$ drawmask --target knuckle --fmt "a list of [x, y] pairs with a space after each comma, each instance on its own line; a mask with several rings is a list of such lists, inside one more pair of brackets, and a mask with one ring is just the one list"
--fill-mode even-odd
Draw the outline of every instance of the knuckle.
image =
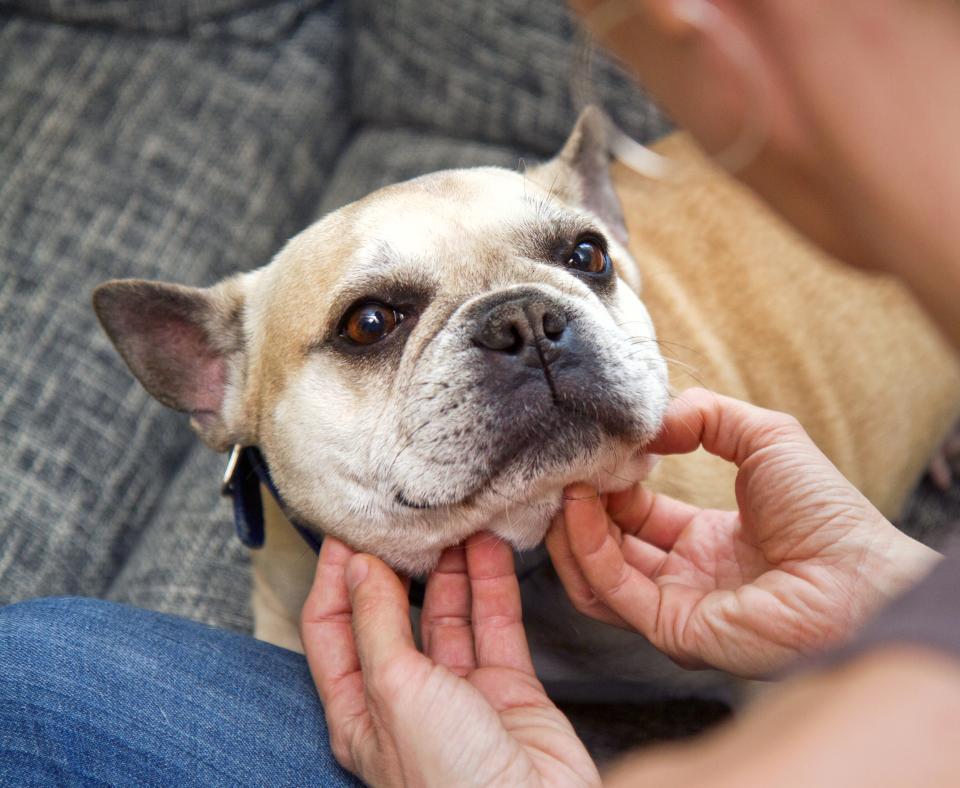
[[805, 433], [801, 424], [795, 416], [785, 413], [777, 413], [776, 425], [782, 432], [794, 432]]
[[631, 574], [627, 566], [624, 563], [617, 575], [603, 590], [603, 596], [607, 599], [616, 598], [622, 595], [622, 593], [627, 587], [631, 578]]

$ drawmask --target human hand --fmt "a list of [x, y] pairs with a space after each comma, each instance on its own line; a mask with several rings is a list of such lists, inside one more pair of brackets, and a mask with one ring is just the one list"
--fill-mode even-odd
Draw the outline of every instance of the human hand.
[[739, 511], [703, 510], [637, 486], [606, 497], [606, 507], [593, 489], [581, 483], [568, 488], [563, 510], [554, 520], [546, 542], [557, 573], [577, 610], [613, 625], [636, 629], [677, 662], [688, 667], [711, 666], [744, 676], [761, 676], [781, 667], [798, 655], [818, 651], [849, 636], [880, 605], [913, 583], [932, 566], [939, 554], [897, 531], [832, 465], [793, 418], [699, 389], [686, 391], [667, 411], [662, 432], [646, 450], [661, 454], [688, 453], [700, 447], [737, 465], [736, 494]]
[[566, 717], [550, 702], [534, 672], [522, 624], [519, 590], [510, 547], [485, 533], [472, 537], [464, 547], [447, 549], [428, 580], [421, 620], [423, 654], [414, 646], [406, 593], [398, 576], [376, 557], [358, 554], [331, 536], [324, 539], [313, 587], [302, 612], [301, 634], [311, 672], [324, 705], [333, 751], [339, 762], [371, 785], [600, 785], [597, 770]]

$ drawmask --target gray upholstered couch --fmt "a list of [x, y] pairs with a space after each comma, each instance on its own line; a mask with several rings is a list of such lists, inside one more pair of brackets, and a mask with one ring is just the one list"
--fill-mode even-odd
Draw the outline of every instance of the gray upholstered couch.
[[[89, 303], [91, 288], [108, 278], [134, 276], [201, 284], [265, 263], [286, 239], [322, 213], [386, 183], [449, 165], [517, 164], [519, 157], [547, 157], [559, 147], [575, 118], [568, 89], [574, 61], [571, 24], [560, 0], [94, 0], [0, 0], [0, 604], [42, 595], [92, 595], [183, 615], [240, 631], [249, 628], [247, 559], [233, 532], [229, 507], [217, 494], [222, 461], [195, 441], [184, 418], [155, 404], [130, 376], [95, 322]], [[612, 68], [603, 68], [600, 89], [636, 136], [648, 140], [667, 128], [662, 118]], [[944, 496], [923, 487], [904, 521], [921, 533], [960, 506], [956, 488]]]
[[[90, 291], [99, 281], [128, 275], [207, 285], [232, 272], [265, 264], [285, 240], [322, 213], [389, 182], [450, 165], [517, 164], [519, 156], [545, 157], [559, 147], [574, 119], [568, 88], [572, 65], [571, 24], [560, 0], [483, 0], [448, 2], [361, 0], [0, 0], [0, 554], [0, 604], [41, 595], [79, 594], [106, 597], [245, 631], [249, 625], [247, 560], [232, 531], [230, 509], [217, 493], [222, 460], [197, 443], [183, 417], [156, 405], [130, 376], [98, 327], [90, 307]], [[623, 81], [608, 75], [603, 82], [622, 97], [629, 123], [644, 138], [660, 133], [665, 124]]]

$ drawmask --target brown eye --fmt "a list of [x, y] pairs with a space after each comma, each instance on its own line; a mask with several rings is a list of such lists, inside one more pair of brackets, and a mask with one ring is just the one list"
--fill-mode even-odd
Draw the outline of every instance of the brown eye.
[[582, 239], [575, 246], [567, 261], [567, 266], [581, 272], [595, 274], [603, 273], [607, 268], [609, 261], [606, 253], [600, 243], [592, 239]]
[[371, 345], [383, 339], [393, 331], [401, 320], [402, 316], [393, 307], [376, 302], [366, 302], [357, 305], [350, 310], [345, 317], [341, 330], [341, 336], [359, 345]]

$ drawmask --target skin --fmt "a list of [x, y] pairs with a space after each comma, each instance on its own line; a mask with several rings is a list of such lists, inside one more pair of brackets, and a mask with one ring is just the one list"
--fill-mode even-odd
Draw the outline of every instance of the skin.
[[[898, 275], [913, 291], [953, 344], [960, 345], [960, 324], [953, 318], [956, 293], [960, 290], [960, 226], [952, 218], [952, 207], [960, 203], [960, 172], [953, 152], [960, 130], [960, 82], [944, 77], [960, 70], [960, 10], [954, 0], [812, 0], [808, 2], [717, 0], [713, 4], [745, 39], [756, 65], [745, 72], [732, 65], [716, 33], [706, 33], [685, 21], [678, 7], [697, 4], [672, 0], [623, 0], [624, 12], [633, 11], [603, 37], [602, 43], [614, 50], [679, 124], [691, 131], [708, 151], [722, 151], [738, 134], [748, 107], [756, 104], [768, 120], [767, 142], [754, 160], [737, 175], [805, 235], [847, 263]], [[571, 4], [586, 20], [607, 0], [573, 0]]]
[[[760, 95], [771, 126], [765, 147], [739, 176], [808, 237], [850, 264], [896, 274], [908, 285], [954, 345], [960, 348], [960, 322], [953, 316], [960, 291], [960, 225], [949, 217], [960, 196], [955, 140], [960, 138], [960, 83], [943, 75], [960, 73], [960, 9], [951, 0], [768, 0], [716, 0], [715, 5], [752, 42], [759, 64], [748, 87], [713, 38], [688, 23], [671, 0], [629, 0], [638, 12], [605, 38], [680, 123], [691, 129], [708, 150], [720, 150], [732, 140], [752, 95]], [[886, 600], [922, 576], [936, 556], [894, 533], [786, 417], [697, 391], [673, 407], [655, 449], [680, 453], [702, 446], [737, 464], [738, 512], [704, 512], [639, 491], [603, 499], [576, 485], [548, 539], [566, 589], [582, 611], [613, 623], [638, 629], [684, 664], [711, 664], [754, 676], [847, 637]], [[540, 729], [563, 725], [515, 662], [521, 636], [516, 585], [501, 585], [501, 633], [512, 646], [486, 652], [490, 619], [479, 615], [489, 589], [471, 581], [472, 617], [462, 592], [451, 619], [460, 637], [452, 648], [417, 653], [398, 611], [405, 611], [402, 586], [376, 558], [343, 554], [322, 560], [307, 610], [329, 609], [337, 628], [320, 653], [317, 631], [331, 622], [304, 616], [304, 638], [340, 760], [372, 784], [567, 784], [593, 778], [576, 743], [556, 732], [554, 758], [534, 758], [537, 727], [504, 723], [503, 698], [516, 698], [519, 717], [549, 719]], [[897, 645], [794, 680], [707, 739], [637, 754], [607, 776], [609, 785], [953, 785], [960, 770], [960, 755], [952, 745], [960, 714], [960, 671], [955, 660], [920, 648]], [[436, 740], [401, 736], [412, 720], [428, 726], [432, 715], [445, 715], [449, 697], [480, 720], [466, 728], [443, 727]], [[467, 668], [438, 704], [427, 692], [381, 693], [379, 674], [389, 662], [394, 687]], [[499, 669], [496, 691], [474, 694], [474, 659], [480, 670]], [[496, 764], [495, 772], [456, 770], [462, 764]], [[587, 15], [599, 2], [578, 0], [574, 6]], [[499, 550], [506, 571], [506, 546], [488, 542], [490, 554]], [[337, 702], [336, 676], [350, 687]], [[375, 647], [378, 667], [362, 655]], [[347, 573], [353, 590], [344, 594]]]

